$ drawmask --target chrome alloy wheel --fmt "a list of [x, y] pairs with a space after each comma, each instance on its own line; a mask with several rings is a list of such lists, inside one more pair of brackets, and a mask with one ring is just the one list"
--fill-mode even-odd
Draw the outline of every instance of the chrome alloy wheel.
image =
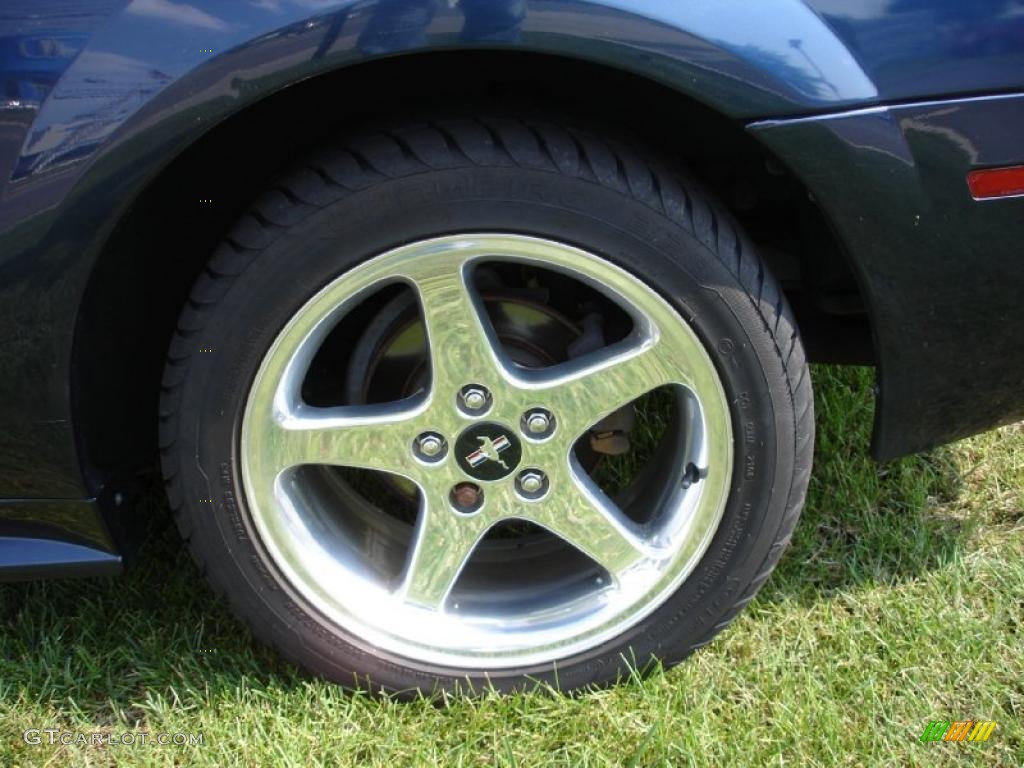
[[[595, 647], [635, 625], [673, 594], [696, 566], [719, 525], [731, 484], [733, 442], [728, 403], [716, 370], [693, 330], [654, 290], [603, 258], [551, 240], [504, 234], [464, 234], [414, 242], [379, 255], [340, 276], [316, 294], [289, 321], [267, 352], [248, 395], [240, 438], [242, 477], [248, 506], [264, 547], [289, 584], [320, 613], [371, 646], [422, 663], [481, 670], [547, 663]], [[632, 330], [626, 338], [558, 365], [531, 370], [512, 363], [494, 334], [470, 276], [484, 262], [519, 262], [562, 273], [606, 295], [632, 318]], [[320, 346], [337, 322], [369, 295], [390, 284], [404, 284], [416, 293], [427, 335], [430, 381], [426, 390], [404, 400], [381, 404], [316, 407], [303, 402], [302, 383]], [[673, 387], [682, 403], [685, 428], [671, 438], [671, 468], [662, 473], [656, 511], [642, 524], [625, 515], [580, 466], [573, 449], [578, 438], [611, 413], [659, 387]], [[307, 486], [301, 468], [313, 464], [390, 472], [416, 485], [420, 509], [399, 576], [389, 579], [374, 567], [374, 536], [355, 536]], [[461, 571], [489, 529], [507, 520], [527, 521], [555, 535], [585, 554], [594, 568], [567, 575], [563, 590], [530, 591], [489, 608], [486, 590], [504, 587], [484, 580], [465, 590], [458, 586]]]

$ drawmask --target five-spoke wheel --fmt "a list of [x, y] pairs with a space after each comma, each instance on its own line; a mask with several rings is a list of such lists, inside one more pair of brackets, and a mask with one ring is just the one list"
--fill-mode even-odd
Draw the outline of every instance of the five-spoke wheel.
[[161, 408], [162, 463], [180, 528], [207, 577], [254, 634], [309, 670], [344, 684], [393, 691], [510, 690], [545, 683], [567, 690], [612, 682], [654, 660], [672, 664], [707, 642], [753, 597], [786, 547], [804, 497], [812, 452], [813, 416], [809, 377], [798, 334], [780, 288], [730, 215], [682, 172], [639, 151], [570, 125], [502, 115], [482, 118], [432, 117], [356, 134], [320, 148], [274, 182], [230, 230], [194, 288], [168, 355]]
[[[298, 312], [271, 347], [252, 386], [241, 436], [244, 484], [256, 524], [273, 557], [297, 589], [326, 614], [364, 638], [400, 653], [441, 663], [495, 667], [547, 661], [617, 634], [649, 613], [679, 586], [706, 548], [724, 508], [732, 462], [732, 432], [724, 392], [711, 361], [693, 332], [656, 292], [594, 254], [549, 240], [504, 234], [470, 234], [419, 241], [384, 253], [330, 283]], [[429, 386], [399, 402], [314, 408], [302, 399], [302, 384], [326, 335], [361, 297], [390, 284], [407, 285], [414, 291], [425, 328], [429, 360]], [[525, 368], [512, 361], [494, 331], [472, 280], [475, 267], [499, 263], [538, 266], [597, 288], [626, 312], [633, 325], [624, 339], [566, 362], [543, 368]], [[687, 417], [651, 462], [670, 461], [659, 506], [642, 525], [627, 517], [582, 468], [573, 446], [592, 426], [660, 386], [672, 388]], [[603, 571], [591, 579], [590, 590], [568, 589], [562, 596], [537, 588], [512, 617], [487, 607], [486, 598], [472, 594], [465, 608], [452, 593], [464, 566], [489, 530], [510, 519], [532, 523], [573, 545]], [[324, 501], [305, 489], [296, 468], [309, 465], [359, 467], [405, 478], [418, 489], [418, 512], [407, 556], [398, 581], [367, 574], [373, 540], [351, 540], [324, 520]], [[492, 591], [522, 589], [522, 580], [512, 571], [506, 584], [491, 583]], [[701, 482], [687, 484], [686, 468], [695, 467]]]

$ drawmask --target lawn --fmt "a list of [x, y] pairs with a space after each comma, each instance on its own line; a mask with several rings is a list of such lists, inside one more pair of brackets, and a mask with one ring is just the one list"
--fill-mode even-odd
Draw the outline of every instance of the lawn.
[[[352, 694], [302, 675], [251, 641], [196, 575], [171, 526], [163, 521], [142, 554], [142, 563], [123, 579], [0, 585], [0, 765], [389, 766], [417, 765], [490, 766], [962, 765], [1017, 766], [1024, 764], [1024, 423], [880, 467], [867, 456], [872, 411], [871, 376], [865, 370], [818, 368], [814, 371], [818, 425], [816, 461], [808, 503], [792, 545], [772, 579], [733, 625], [685, 664], [614, 688], [566, 698], [546, 690], [508, 698], [401, 703]], [[202, 746], [27, 746], [20, 735], [30, 727], [84, 731], [202, 733]], [[987, 743], [922, 743], [919, 738], [929, 720], [997, 720], [998, 726]], [[167, 518], [163, 503], [155, 493], [145, 512]]]

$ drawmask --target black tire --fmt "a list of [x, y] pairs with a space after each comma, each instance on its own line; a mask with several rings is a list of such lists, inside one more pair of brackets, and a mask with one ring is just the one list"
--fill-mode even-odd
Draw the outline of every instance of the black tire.
[[[322, 148], [270, 187], [231, 229], [193, 289], [169, 351], [160, 412], [161, 455], [169, 498], [182, 534], [201, 570], [255, 636], [307, 670], [346, 685], [390, 691], [433, 691], [464, 686], [511, 690], [540, 680], [566, 690], [615, 682], [628, 670], [624, 661], [676, 663], [709, 641], [756, 595], [788, 544], [805, 497], [812, 457], [813, 415], [810, 377], [794, 319], [779, 287], [731, 216], [695, 183], [668, 164], [620, 143], [549, 121], [501, 116], [416, 120], [360, 133], [340, 144]], [[661, 607], [614, 640], [553, 664], [493, 671], [439, 667], [383, 653], [323, 617], [290, 588], [263, 547], [248, 512], [238, 466], [239, 430], [248, 387], [267, 348], [294, 311], [322, 286], [357, 263], [400, 244], [437, 235], [481, 230], [532, 234], [575, 244], [612, 261], [657, 289], [698, 334], [714, 362], [730, 403], [735, 450], [732, 490], [716, 534], [695, 571]]]

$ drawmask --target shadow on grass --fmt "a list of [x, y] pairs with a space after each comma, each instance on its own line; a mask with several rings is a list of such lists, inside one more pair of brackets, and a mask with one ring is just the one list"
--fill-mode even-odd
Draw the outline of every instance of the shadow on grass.
[[[154, 517], [155, 531], [140, 552], [139, 563], [122, 579], [0, 585], [0, 712], [5, 705], [78, 712], [94, 723], [117, 722], [132, 726], [145, 709], [160, 709], [163, 702], [205, 707], [218, 700], [218, 691], [289, 689], [302, 684], [303, 675], [254, 641], [204, 583], [178, 538], [159, 489], [155, 489], [139, 511]], [[814, 601], [846, 589], [911, 579], [956, 557], [967, 534], [958, 520], [936, 514], [935, 505], [955, 497], [959, 483], [952, 453], [945, 449], [880, 466], [871, 461], [868, 450], [872, 421], [872, 371], [821, 367], [814, 370], [818, 429], [816, 459], [807, 506], [788, 553], [762, 593], [762, 599]]]

